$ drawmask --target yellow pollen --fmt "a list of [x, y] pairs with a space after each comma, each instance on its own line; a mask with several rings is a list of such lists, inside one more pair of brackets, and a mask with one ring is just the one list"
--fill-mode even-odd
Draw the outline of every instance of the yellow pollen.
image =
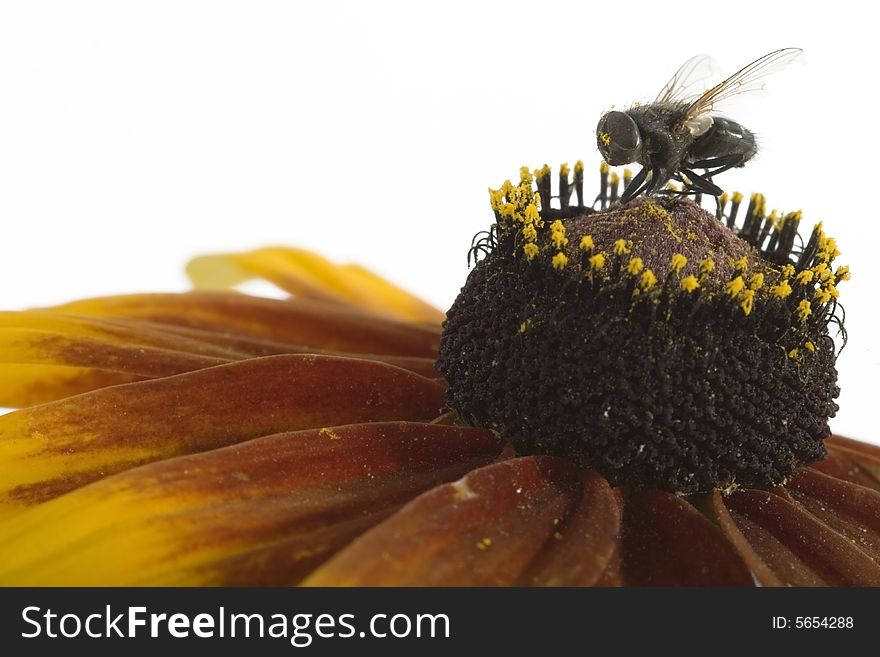
[[570, 172], [570, 169], [568, 163], [564, 163], [560, 165], [560, 175], [564, 177], [568, 176]]
[[616, 171], [612, 171], [610, 174], [609, 179], [611, 185], [618, 185], [620, 181], [620, 177], [618, 173]]
[[564, 268], [568, 263], [568, 259], [566, 255], [562, 252], [558, 252], [553, 256], [552, 261], [552, 265], [554, 269], [560, 270]]
[[748, 267], [748, 261], [747, 257], [743, 256], [735, 262], [735, 270], [739, 272], [744, 273]]
[[642, 259], [638, 257], [633, 257], [629, 262], [627, 266], [627, 272], [630, 274], [635, 276], [640, 274], [644, 268], [644, 265]]
[[794, 276], [795, 272], [795, 267], [791, 264], [787, 264], [782, 267], [781, 272], [783, 278], [790, 278]]
[[642, 289], [646, 291], [652, 289], [656, 284], [656, 278], [653, 272], [649, 269], [645, 269], [641, 274], [640, 285]]
[[740, 307], [743, 311], [746, 316], [750, 314], [753, 308], [755, 291], [751, 289], [742, 292], [740, 299]]
[[712, 272], [715, 268], [715, 264], [713, 259], [708, 257], [700, 262], [699, 265], [701, 274], [707, 275]]
[[596, 271], [601, 270], [605, 265], [605, 256], [602, 252], [590, 257], [589, 260], [590, 268]]
[[787, 353], [788, 357], [792, 359], [796, 359], [798, 357], [798, 353], [799, 353], [797, 348], [793, 348], [792, 350]]
[[738, 192], [734, 192], [732, 195], [732, 202], [738, 204], [742, 202], [743, 198], [744, 198], [742, 193]]
[[699, 283], [697, 279], [694, 275], [690, 275], [683, 278], [680, 283], [681, 289], [689, 293], [693, 292], [700, 287]]
[[532, 174], [527, 166], [520, 167], [520, 177], [521, 183], [526, 183], [530, 185], [533, 181], [533, 177]]
[[524, 333], [527, 331], [531, 324], [531, 319], [528, 319], [520, 324], [519, 331], [520, 333]]
[[628, 243], [626, 240], [620, 239], [614, 242], [613, 250], [615, 255], [620, 256], [624, 255], [630, 252], [631, 243]]
[[814, 297], [820, 304], [824, 304], [829, 302], [832, 298], [832, 294], [826, 289], [820, 289], [816, 291]]
[[540, 219], [540, 215], [536, 203], [530, 203], [525, 209], [524, 217], [526, 223], [532, 224], [533, 223], [537, 223]]
[[[608, 164], [607, 163], [603, 161], [600, 165], [600, 173], [602, 174], [606, 174], [609, 172], [610, 168]], [[579, 161], [577, 162], [581, 164], [581, 167], [583, 167], [582, 163]], [[577, 168], [577, 163], [576, 165], [576, 170]]]
[[763, 287], [764, 283], [764, 274], [760, 273], [756, 273], [751, 279], [749, 286], [750, 290], [757, 290]]
[[598, 136], [600, 141], [606, 146], [610, 146], [612, 140], [610, 134], [606, 132], [600, 132]]
[[809, 351], [811, 352], [815, 352], [815, 345], [810, 341], [808, 341], [804, 343], [804, 347]]
[[539, 252], [539, 247], [534, 243], [529, 242], [523, 246], [523, 250], [526, 256], [527, 260], [532, 261]]
[[849, 266], [845, 265], [838, 267], [835, 274], [837, 279], [846, 281], [851, 279], [851, 275]]
[[727, 203], [729, 199], [727, 192], [723, 192], [719, 198], [719, 202], [722, 207], [724, 207]]
[[780, 299], [783, 299], [787, 297], [791, 294], [792, 290], [791, 286], [787, 280], [781, 280], [778, 284], [771, 287], [770, 291], [772, 295]]
[[813, 272], [809, 270], [806, 270], [799, 272], [796, 278], [798, 282], [805, 285], [809, 283], [813, 280]]
[[584, 164], [582, 160], [577, 160], [574, 166], [574, 170], [576, 174], [578, 173], [582, 173], [584, 170]]
[[804, 299], [799, 302], [798, 309], [798, 315], [801, 320], [802, 321], [806, 320], [812, 313], [811, 306], [809, 300]]
[[530, 242], [534, 242], [537, 238], [537, 231], [533, 224], [528, 224], [523, 228], [522, 233], [525, 239]]
[[580, 248], [585, 251], [589, 251], [593, 249], [595, 245], [590, 235], [586, 235], [581, 238], [580, 244]]
[[623, 172], [623, 178], [624, 182], [628, 184], [632, 179], [633, 177], [633, 173], [631, 169], [627, 168], [625, 168]]
[[726, 284], [725, 291], [732, 297], [737, 297], [742, 290], [745, 286], [742, 276], [738, 276]]
[[687, 263], [687, 259], [683, 254], [677, 253], [672, 256], [670, 263], [670, 268], [672, 272], [677, 274], [680, 273]]

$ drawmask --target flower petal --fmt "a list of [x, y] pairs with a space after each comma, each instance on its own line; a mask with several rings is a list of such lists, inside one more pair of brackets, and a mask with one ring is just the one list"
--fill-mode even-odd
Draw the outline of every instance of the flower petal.
[[621, 562], [624, 582], [629, 585], [644, 586], [720, 586], [750, 586], [754, 582], [746, 566], [715, 526], [684, 499], [662, 491], [651, 490], [627, 494], [625, 509]]
[[582, 494], [580, 500], [553, 534], [553, 540], [548, 541], [541, 553], [537, 555], [520, 581], [521, 584], [533, 586], [592, 586], [597, 584], [601, 578], [607, 577], [612, 558], [618, 549], [621, 524], [621, 509], [617, 497], [605, 479], [591, 471], [585, 471], [582, 476]]
[[801, 471], [786, 484], [786, 491], [801, 505], [814, 516], [864, 550], [876, 561], [880, 562], [880, 494], [877, 490], [848, 482], [812, 469], [808, 468]]
[[844, 455], [863, 469], [880, 482], [880, 446], [870, 444], [838, 436], [832, 436], [827, 439], [826, 444], [831, 452]]
[[171, 377], [112, 387], [0, 416], [0, 506], [23, 506], [43, 501], [115, 472], [158, 459], [208, 450], [276, 432], [351, 423], [390, 420], [431, 420], [442, 406], [443, 388], [439, 383], [398, 368], [367, 360], [308, 355], [290, 355], [251, 359]]
[[[509, 585], [525, 582], [535, 584], [593, 583], [603, 571], [612, 553], [617, 529], [617, 507], [607, 483], [596, 475], [581, 476], [573, 464], [560, 458], [538, 456], [512, 459], [476, 470], [457, 482], [438, 487], [416, 499], [399, 512], [352, 543], [303, 582], [308, 585]], [[579, 547], [582, 562], [576, 564]]]
[[163, 461], [118, 474], [17, 514], [0, 529], [0, 585], [215, 585], [295, 584], [318, 563], [418, 493], [491, 461], [501, 449], [501, 440], [488, 430], [415, 423], [398, 422], [353, 425], [273, 435], [208, 452]]
[[347, 304], [401, 320], [439, 324], [445, 316], [442, 312], [364, 268], [354, 265], [339, 266], [314, 253], [301, 249], [281, 247], [268, 247], [252, 251], [202, 256], [191, 260], [186, 271], [197, 289], [213, 290], [229, 288], [253, 278], [264, 278], [297, 297]]
[[723, 530], [752, 569], [757, 579], [764, 585], [880, 585], [880, 566], [867, 553], [783, 494], [753, 490], [742, 490], [725, 497], [715, 494], [713, 508]]
[[[110, 385], [177, 374], [255, 356], [297, 353], [318, 353], [348, 357], [366, 357], [407, 369], [431, 378], [439, 378], [432, 359], [411, 356], [371, 355], [341, 352], [195, 329], [130, 320], [104, 319], [29, 311], [0, 313], [0, 364], [5, 365], [0, 380], [0, 405], [16, 407], [49, 401]], [[8, 365], [38, 366], [43, 369], [28, 368], [6, 371]]]
[[829, 445], [828, 453], [825, 459], [811, 464], [812, 468], [836, 478], [880, 491], [880, 482], [867, 470], [854, 463], [844, 452], [838, 451], [835, 446]]
[[103, 317], [128, 318], [168, 325], [186, 327], [324, 349], [361, 353], [436, 358], [440, 335], [439, 328], [408, 324], [378, 317], [342, 306], [297, 299], [284, 301], [233, 293], [185, 293], [181, 294], [148, 294], [104, 297], [77, 301], [54, 308], [55, 312]]

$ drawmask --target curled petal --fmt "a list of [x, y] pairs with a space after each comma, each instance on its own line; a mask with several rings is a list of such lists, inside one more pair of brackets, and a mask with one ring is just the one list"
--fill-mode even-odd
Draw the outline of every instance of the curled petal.
[[354, 265], [337, 265], [314, 253], [301, 249], [278, 247], [269, 247], [252, 251], [204, 256], [193, 259], [187, 266], [187, 272], [197, 289], [213, 290], [229, 288], [253, 278], [264, 278], [297, 297], [350, 305], [400, 320], [438, 324], [444, 319], [444, 313], [362, 267]]
[[754, 582], [745, 564], [715, 526], [684, 499], [662, 491], [651, 490], [629, 494], [626, 499], [621, 560], [623, 580], [627, 585], [648, 586], [719, 586], [750, 586]]
[[0, 457], [5, 466], [0, 472], [0, 506], [17, 507], [41, 502], [100, 478], [143, 463], [211, 449], [278, 432], [358, 422], [393, 420], [431, 420], [442, 405], [442, 386], [436, 382], [398, 368], [367, 360], [308, 355], [290, 355], [251, 359], [171, 377], [112, 387], [0, 416]]
[[[587, 475], [582, 482], [580, 473], [570, 462], [552, 457], [525, 457], [499, 462], [466, 475], [462, 480], [430, 490], [344, 549], [306, 580], [306, 585], [508, 585], [523, 582], [534, 584], [556, 584], [593, 583], [604, 569], [613, 550], [617, 527], [617, 508], [607, 483], [596, 475]], [[578, 550], [597, 548], [597, 553], [580, 552], [584, 563], [575, 563]]]
[[274, 300], [234, 293], [204, 293], [130, 295], [105, 297], [77, 301], [54, 308], [54, 312], [109, 318], [126, 318], [161, 324], [202, 330], [214, 333], [269, 340], [308, 347], [349, 352], [435, 358], [440, 337], [439, 328], [404, 323], [378, 317], [348, 307], [300, 299]]
[[397, 422], [351, 425], [267, 436], [213, 451], [158, 462], [112, 476], [15, 515], [0, 528], [0, 585], [231, 585], [294, 584], [335, 551], [418, 493], [491, 461], [501, 448], [501, 440], [491, 431], [417, 423]]

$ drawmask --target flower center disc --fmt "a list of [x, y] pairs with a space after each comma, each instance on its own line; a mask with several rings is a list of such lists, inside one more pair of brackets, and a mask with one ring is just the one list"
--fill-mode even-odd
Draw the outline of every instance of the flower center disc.
[[507, 220], [500, 216], [492, 247], [474, 269], [447, 316], [437, 366], [448, 382], [447, 403], [468, 423], [499, 430], [521, 454], [558, 454], [600, 471], [612, 484], [659, 488], [684, 493], [739, 486], [768, 488], [782, 482], [799, 467], [823, 457], [828, 418], [836, 412], [835, 346], [827, 331], [829, 305], [816, 302], [818, 275], [809, 281], [792, 265], [769, 259], [691, 201], [675, 199], [641, 199], [600, 212], [583, 211], [551, 222], [528, 211], [525, 198]]

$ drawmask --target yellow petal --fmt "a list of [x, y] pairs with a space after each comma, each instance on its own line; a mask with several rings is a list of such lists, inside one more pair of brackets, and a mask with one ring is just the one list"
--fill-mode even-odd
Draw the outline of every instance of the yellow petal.
[[184, 294], [148, 294], [105, 297], [77, 301], [51, 309], [57, 313], [86, 315], [94, 317], [135, 319], [161, 324], [164, 331], [168, 325], [251, 338], [272, 340], [284, 343], [348, 352], [436, 358], [440, 334], [439, 328], [405, 323], [370, 315], [349, 307], [306, 300], [274, 300], [233, 293], [188, 293]]
[[0, 585], [128, 585], [295, 584], [317, 564], [420, 492], [455, 478], [496, 458], [502, 441], [490, 431], [430, 424], [395, 422], [334, 427], [263, 437], [230, 447], [156, 463], [113, 476], [18, 514], [0, 527]]
[[0, 510], [11, 510], [39, 503], [95, 480], [144, 463], [207, 450], [282, 431], [351, 423], [391, 420], [431, 420], [442, 405], [443, 387], [437, 382], [392, 366], [368, 360], [309, 355], [290, 355], [251, 359], [170, 377], [111, 387], [0, 416]]
[[268, 247], [252, 251], [202, 256], [192, 260], [186, 269], [196, 289], [214, 290], [229, 288], [253, 278], [263, 278], [298, 297], [346, 304], [405, 321], [439, 324], [444, 319], [444, 313], [375, 274], [357, 265], [337, 265], [314, 253], [300, 249], [277, 247]]
[[0, 313], [0, 406], [17, 407], [54, 400], [105, 386], [177, 374], [255, 356], [300, 353], [313, 353], [351, 357], [366, 357], [410, 370], [431, 378], [438, 377], [431, 358], [342, 352], [211, 331], [134, 320], [95, 318], [28, 311]]

